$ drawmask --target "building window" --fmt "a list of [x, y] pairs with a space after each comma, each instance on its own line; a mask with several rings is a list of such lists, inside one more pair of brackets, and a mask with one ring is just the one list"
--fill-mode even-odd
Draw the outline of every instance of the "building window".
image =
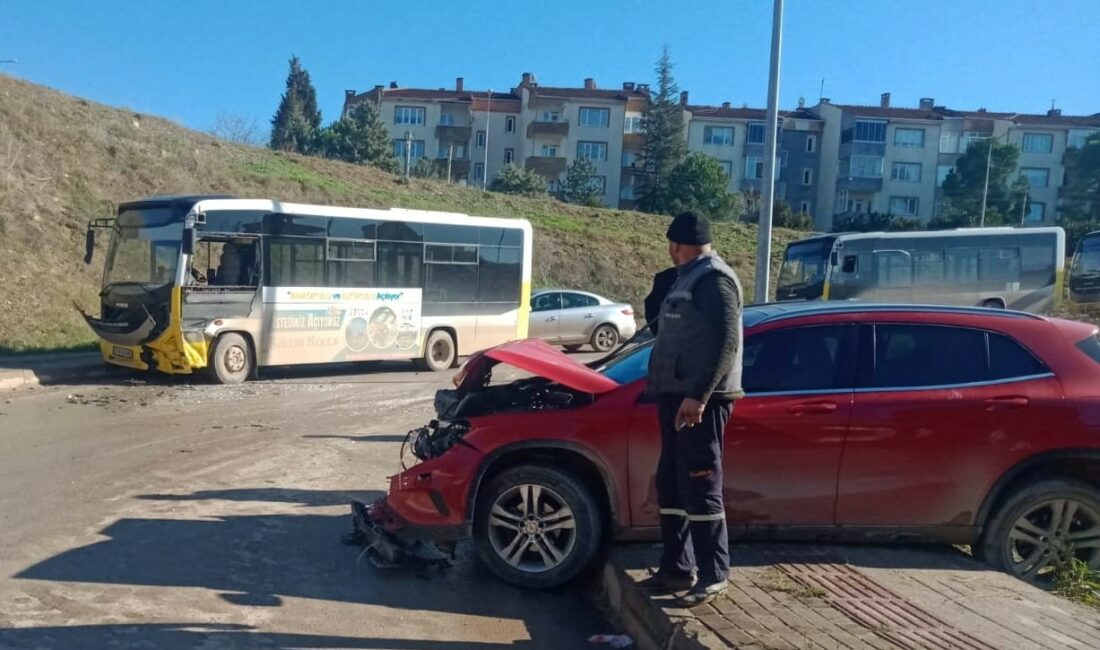
[[813, 170], [810, 168], [804, 168], [802, 175], [802, 185], [813, 185]]
[[476, 147], [480, 148], [484, 148], [486, 145], [486, 131], [482, 130], [478, 130], [475, 137]]
[[895, 181], [917, 183], [921, 182], [921, 165], [918, 163], [902, 163], [896, 162], [892, 164], [891, 180]]
[[1025, 219], [1027, 223], [1042, 223], [1045, 218], [1045, 203], [1037, 202], [1029, 202]]
[[559, 157], [559, 152], [558, 147], [555, 145], [542, 145], [540, 155], [543, 157]]
[[395, 106], [395, 118], [394, 123], [404, 125], [425, 125], [425, 108], [421, 107], [401, 106]]
[[514, 148], [506, 148], [504, 152], [504, 164], [512, 164], [514, 161], [514, 156], [515, 152]]
[[747, 125], [746, 138], [746, 144], [763, 144], [765, 140], [766, 131], [764, 123], [750, 123]]
[[886, 122], [880, 121], [858, 120], [854, 122], [853, 140], [863, 142], [885, 142], [886, 128]]
[[763, 175], [763, 158], [756, 156], [747, 156], [745, 160], [746, 162], [744, 176], [747, 179], [762, 179]]
[[594, 177], [596, 181], [599, 185], [599, 194], [605, 194], [607, 189], [607, 176], [599, 175]]
[[578, 141], [577, 158], [585, 158], [594, 161], [607, 161], [607, 143], [603, 142], [598, 142]]
[[[411, 159], [417, 159], [425, 156], [425, 140], [411, 140]], [[400, 161], [404, 161], [406, 156], [405, 147], [406, 141], [403, 139], [396, 139], [394, 142], [394, 155], [400, 159]]]
[[463, 143], [454, 143], [446, 145], [440, 144], [438, 151], [438, 158], [442, 159], [446, 159], [450, 157], [457, 160], [461, 160], [467, 158], [466, 145]]
[[953, 165], [941, 165], [943, 164], [937, 166], [937, 174], [936, 187], [942, 187], [947, 177], [953, 168]]
[[1049, 178], [1050, 170], [1047, 168], [1038, 168], [1024, 167], [1020, 169], [1021, 177], [1026, 178], [1031, 188], [1038, 188], [1047, 187], [1049, 183]]
[[916, 216], [918, 213], [918, 206], [919, 204], [918, 197], [892, 196], [889, 201], [889, 213], [897, 215]]
[[553, 122], [555, 123], [560, 121], [560, 112], [556, 110], [548, 110], [542, 112], [540, 122]]
[[806, 139], [805, 152], [814, 152], [816, 147], [816, 136], [812, 135], [808, 135]]
[[883, 164], [883, 158], [879, 156], [852, 155], [850, 159], [849, 168], [849, 175], [853, 177], [870, 178], [879, 178], [882, 176]]
[[1023, 137], [1023, 142], [1022, 151], [1025, 153], [1050, 153], [1052, 150], [1053, 140], [1053, 136], [1049, 134], [1025, 133]]
[[924, 129], [896, 128], [894, 134], [894, 145], [900, 147], [905, 147], [924, 148], [925, 134]]
[[624, 123], [624, 133], [642, 133], [642, 116], [626, 116]]
[[454, 115], [444, 113], [440, 115], [440, 125], [445, 126], [454, 126]]
[[609, 124], [609, 108], [580, 107], [579, 112], [579, 117], [578, 122], [580, 126], [588, 127], [607, 128]]
[[505, 119], [505, 133], [514, 133], [516, 128], [516, 118], [513, 116], [507, 116]]
[[727, 177], [728, 178], [732, 178], [732, 161], [726, 160], [718, 160], [719, 163]]
[[959, 142], [958, 153], [964, 153], [976, 142], [984, 140], [989, 136], [987, 134], [976, 132], [965, 132]]
[[957, 133], [943, 133], [940, 137], [939, 153], [957, 153], [959, 140]]
[[705, 126], [703, 138], [705, 145], [729, 146], [733, 146], [734, 136], [734, 131], [733, 127], [727, 127]]
[[800, 202], [800, 213], [808, 215], [810, 214], [811, 206], [810, 202], [805, 200]]
[[1080, 149], [1084, 147], [1089, 137], [1097, 133], [1100, 133], [1100, 131], [1074, 130], [1070, 130], [1067, 139], [1067, 147], [1076, 148]]
[[485, 177], [485, 168], [483, 163], [475, 163], [474, 168], [474, 180], [483, 180]]

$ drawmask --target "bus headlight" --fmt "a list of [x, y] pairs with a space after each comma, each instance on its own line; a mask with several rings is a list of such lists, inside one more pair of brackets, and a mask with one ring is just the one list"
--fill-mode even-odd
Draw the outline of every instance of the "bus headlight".
[[184, 339], [189, 343], [193, 343], [195, 344], [204, 342], [205, 338], [204, 333], [200, 330], [196, 330], [194, 331], [184, 331], [183, 334]]

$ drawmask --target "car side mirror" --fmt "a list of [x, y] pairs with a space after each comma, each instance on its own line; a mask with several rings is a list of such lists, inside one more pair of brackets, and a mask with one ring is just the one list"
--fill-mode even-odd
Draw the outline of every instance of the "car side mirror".
[[84, 263], [88, 266], [91, 262], [94, 254], [95, 238], [95, 233], [93, 227], [89, 225], [86, 232], [85, 241], [85, 250]]
[[197, 241], [197, 231], [193, 228], [187, 228], [183, 230], [182, 249], [183, 254], [192, 255], [196, 247]]

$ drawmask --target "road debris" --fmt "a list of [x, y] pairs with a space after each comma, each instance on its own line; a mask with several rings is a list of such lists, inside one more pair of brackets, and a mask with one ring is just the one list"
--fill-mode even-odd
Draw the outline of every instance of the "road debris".
[[612, 648], [626, 648], [634, 645], [634, 640], [630, 637], [626, 635], [606, 634], [596, 634], [588, 638], [589, 643], [600, 645], [607, 645]]

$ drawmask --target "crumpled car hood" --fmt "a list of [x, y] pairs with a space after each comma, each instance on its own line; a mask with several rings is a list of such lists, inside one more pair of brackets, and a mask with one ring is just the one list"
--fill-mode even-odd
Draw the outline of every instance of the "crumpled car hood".
[[455, 383], [461, 388], [483, 385], [492, 367], [498, 363], [504, 363], [578, 391], [597, 395], [609, 392], [619, 387], [615, 381], [567, 357], [564, 353], [541, 340], [529, 339], [507, 343], [481, 352], [469, 358], [455, 379]]

